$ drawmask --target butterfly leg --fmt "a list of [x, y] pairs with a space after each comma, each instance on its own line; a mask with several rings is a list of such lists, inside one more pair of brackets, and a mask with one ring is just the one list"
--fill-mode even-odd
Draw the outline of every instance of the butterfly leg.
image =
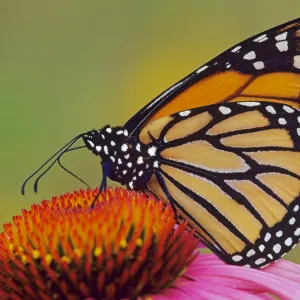
[[94, 198], [93, 203], [92, 201], [91, 208], [93, 208], [94, 207], [97, 200], [102, 191], [106, 192], [105, 193], [105, 198], [106, 196], [107, 182], [108, 172], [109, 174], [110, 164], [108, 163], [104, 164], [102, 164], [102, 170], [103, 174], [101, 183], [99, 189], [98, 193], [97, 194]]
[[167, 197], [170, 203], [175, 215], [175, 220], [178, 221], [178, 214], [176, 208], [175, 203], [172, 197], [169, 192], [164, 180], [160, 173], [161, 172], [156, 171], [155, 173], [157, 180]]

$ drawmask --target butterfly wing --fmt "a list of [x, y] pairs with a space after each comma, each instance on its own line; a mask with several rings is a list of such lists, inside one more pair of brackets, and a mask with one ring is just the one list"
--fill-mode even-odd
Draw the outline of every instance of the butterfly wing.
[[227, 263], [260, 268], [281, 257], [298, 243], [300, 235], [300, 113], [298, 109], [285, 105], [275, 103], [246, 101], [242, 102], [196, 108], [178, 113], [150, 122], [141, 133], [141, 141], [147, 145], [149, 133], [158, 140], [159, 148], [156, 156], [158, 167], [148, 184], [150, 190], [165, 201], [173, 201], [180, 210], [182, 215], [196, 228], [204, 243]]
[[252, 100], [281, 102], [299, 107], [300, 81], [300, 18], [299, 18], [254, 36], [232, 47], [175, 84], [157, 97], [143, 108], [125, 124], [130, 134], [138, 133], [147, 122], [184, 110], [220, 102], [237, 101], [247, 101]]

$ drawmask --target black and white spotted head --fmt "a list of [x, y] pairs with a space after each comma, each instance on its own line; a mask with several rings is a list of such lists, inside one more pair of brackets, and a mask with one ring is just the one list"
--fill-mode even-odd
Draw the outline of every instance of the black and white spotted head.
[[83, 137], [83, 139], [88, 149], [90, 149], [96, 156], [100, 156], [103, 165], [109, 165], [109, 171], [107, 176], [111, 179], [129, 187], [131, 189], [135, 189], [140, 190], [144, 188], [150, 177], [153, 169], [153, 162], [151, 156], [155, 151], [155, 146], [149, 147], [138, 142], [135, 138], [129, 137], [128, 131], [122, 127], [110, 127], [108, 125], [99, 130], [93, 130], [86, 133]]
[[100, 156], [103, 162], [106, 162], [110, 160], [113, 162], [115, 161], [115, 152], [121, 148], [123, 144], [126, 144], [126, 140], [128, 136], [128, 132], [121, 127], [112, 128], [108, 125], [99, 130], [92, 130], [86, 133], [83, 137], [83, 139], [88, 149], [90, 149], [95, 155]]

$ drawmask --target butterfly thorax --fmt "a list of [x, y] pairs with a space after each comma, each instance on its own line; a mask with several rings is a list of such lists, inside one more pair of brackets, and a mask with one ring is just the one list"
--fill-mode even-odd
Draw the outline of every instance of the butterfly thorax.
[[127, 130], [123, 127], [113, 127], [107, 126], [99, 130], [93, 130], [86, 133], [83, 138], [86, 145], [96, 156], [100, 156], [102, 164], [109, 164], [109, 170], [108, 177], [112, 180], [119, 182], [124, 185], [127, 185], [130, 189], [143, 190], [147, 183], [153, 173], [153, 169], [157, 164], [155, 157], [156, 147], [153, 145], [146, 145], [142, 144], [134, 137], [130, 137]]

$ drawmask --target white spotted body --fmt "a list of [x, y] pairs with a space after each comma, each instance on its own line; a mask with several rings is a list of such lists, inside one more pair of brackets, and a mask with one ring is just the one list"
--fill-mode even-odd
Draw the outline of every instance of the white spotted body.
[[130, 189], [143, 190], [156, 165], [154, 158], [155, 156], [156, 148], [154, 145], [146, 146], [140, 143], [136, 139], [128, 138], [128, 133], [125, 128], [119, 127], [111, 128], [110, 126], [106, 126], [100, 130], [93, 130], [87, 133], [83, 138], [87, 146], [95, 155], [100, 156], [103, 163], [109, 162], [110, 166], [110, 171], [108, 175], [111, 179], [120, 183], [128, 186]]

